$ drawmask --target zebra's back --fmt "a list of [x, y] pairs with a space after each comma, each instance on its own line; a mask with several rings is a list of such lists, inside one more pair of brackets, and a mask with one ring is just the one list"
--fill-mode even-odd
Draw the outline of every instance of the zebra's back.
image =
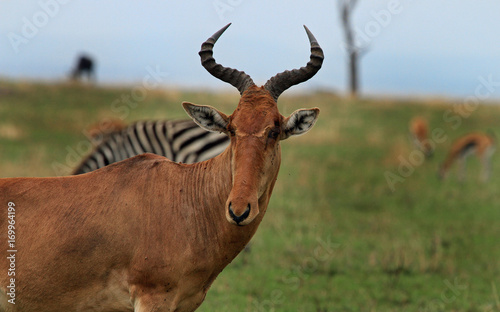
[[152, 153], [163, 156], [176, 162], [193, 163], [209, 159], [221, 153], [229, 145], [229, 139], [226, 135], [207, 131], [198, 126], [191, 120], [159, 120], [155, 121], [147, 120], [133, 123], [120, 130], [109, 133], [80, 164], [73, 172], [73, 174], [80, 174], [92, 171], [113, 163], [144, 153]]

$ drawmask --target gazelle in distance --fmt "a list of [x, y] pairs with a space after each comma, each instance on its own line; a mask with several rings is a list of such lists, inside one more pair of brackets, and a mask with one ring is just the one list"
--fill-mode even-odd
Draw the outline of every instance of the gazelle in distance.
[[[53, 178], [0, 178], [0, 202], [5, 205], [10, 202], [16, 207], [16, 246], [15, 305], [10, 303], [10, 276], [0, 273], [0, 312], [24, 311], [126, 311], [145, 312], [174, 311], [178, 312], [193, 311], [201, 305], [209, 288], [217, 276], [249, 242], [265, 214], [278, 173], [281, 160], [280, 141], [306, 132], [314, 125], [319, 113], [318, 108], [296, 110], [287, 118], [278, 112], [277, 100], [281, 93], [292, 86], [308, 80], [322, 67], [323, 52], [313, 35], [306, 29], [311, 47], [310, 61], [302, 68], [277, 74], [262, 87], [256, 86], [247, 74], [215, 63], [212, 50], [215, 43], [229, 24], [204, 42], [200, 53], [203, 66], [215, 77], [231, 84], [240, 91], [241, 97], [236, 110], [228, 116], [212, 107], [184, 102], [183, 107], [198, 124], [208, 130], [222, 132], [230, 136], [230, 146], [221, 154], [206, 161], [190, 165], [174, 163], [161, 156], [143, 154], [83, 175]], [[10, 261], [5, 257], [0, 257], [0, 271], [8, 272]], [[7, 229], [7, 218], [0, 218], [0, 228]], [[7, 231], [0, 231], [0, 240], [7, 242]]]
[[458, 177], [461, 182], [465, 179], [466, 171], [466, 159], [470, 156], [474, 154], [477, 156], [481, 163], [482, 167], [480, 175], [480, 180], [484, 182], [489, 179], [491, 172], [491, 158], [495, 150], [495, 138], [491, 135], [480, 133], [473, 133], [466, 135], [459, 138], [453, 143], [446, 158], [439, 169], [438, 175], [440, 179], [444, 179], [447, 175], [453, 163], [458, 162]]
[[409, 125], [409, 133], [410, 139], [416, 148], [424, 153], [424, 155], [428, 158], [432, 156], [434, 151], [432, 146], [429, 141], [429, 127], [427, 122], [423, 117], [418, 116], [411, 119]]

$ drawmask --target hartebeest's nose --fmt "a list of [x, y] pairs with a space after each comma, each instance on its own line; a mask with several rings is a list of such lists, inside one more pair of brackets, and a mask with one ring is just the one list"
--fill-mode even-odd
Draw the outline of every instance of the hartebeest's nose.
[[236, 215], [232, 209], [232, 203], [229, 203], [228, 208], [229, 214], [232, 219], [236, 222], [236, 224], [240, 225], [240, 223], [247, 219], [250, 214], [251, 209], [251, 205], [249, 204], [247, 204], [247, 209], [240, 215]]

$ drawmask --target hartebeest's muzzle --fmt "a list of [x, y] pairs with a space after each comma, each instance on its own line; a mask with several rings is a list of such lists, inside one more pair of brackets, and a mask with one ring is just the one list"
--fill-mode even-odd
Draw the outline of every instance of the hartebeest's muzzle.
[[244, 213], [240, 215], [236, 215], [233, 210], [232, 208], [232, 204], [231, 201], [228, 205], [228, 211], [230, 219], [230, 220], [234, 221], [238, 225], [246, 219], [247, 219], [250, 214], [251, 209], [251, 205], [249, 204], [247, 204], [247, 208]]
[[252, 222], [259, 213], [259, 208], [258, 201], [256, 196], [249, 201], [248, 198], [240, 196], [232, 197], [231, 194], [227, 201], [226, 206], [226, 217], [229, 222], [233, 224], [241, 226], [246, 225]]

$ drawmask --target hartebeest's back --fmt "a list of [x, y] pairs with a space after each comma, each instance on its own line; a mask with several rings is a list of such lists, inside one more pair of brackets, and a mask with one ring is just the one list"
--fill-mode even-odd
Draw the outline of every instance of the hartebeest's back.
[[[209, 106], [183, 103], [184, 108], [196, 123], [210, 131], [222, 132], [230, 137], [230, 145], [223, 153], [209, 160], [191, 165], [173, 163], [165, 158], [149, 154], [141, 155], [86, 174], [59, 178], [28, 178], [0, 179], [0, 202], [4, 205], [11, 201], [16, 208], [15, 267], [13, 299], [9, 287], [10, 277], [0, 273], [0, 311], [149, 311], [193, 311], [200, 306], [211, 284], [224, 267], [242, 250], [252, 237], [265, 214], [281, 163], [280, 141], [307, 132], [314, 124], [320, 111], [316, 108], [297, 110], [286, 118], [279, 113], [276, 101], [283, 91], [310, 78], [320, 69], [324, 55], [313, 35], [306, 29], [311, 47], [311, 57], [306, 67], [277, 74], [262, 87], [257, 87], [246, 73], [218, 65], [212, 55], [212, 47], [228, 25], [204, 42], [200, 53], [203, 66], [214, 76], [235, 86], [242, 94], [236, 110], [229, 116]], [[7, 272], [12, 262], [6, 257], [0, 257], [0, 272]], [[0, 229], [7, 229], [7, 219], [1, 218]], [[7, 242], [6, 231], [1, 231], [0, 240]]]

